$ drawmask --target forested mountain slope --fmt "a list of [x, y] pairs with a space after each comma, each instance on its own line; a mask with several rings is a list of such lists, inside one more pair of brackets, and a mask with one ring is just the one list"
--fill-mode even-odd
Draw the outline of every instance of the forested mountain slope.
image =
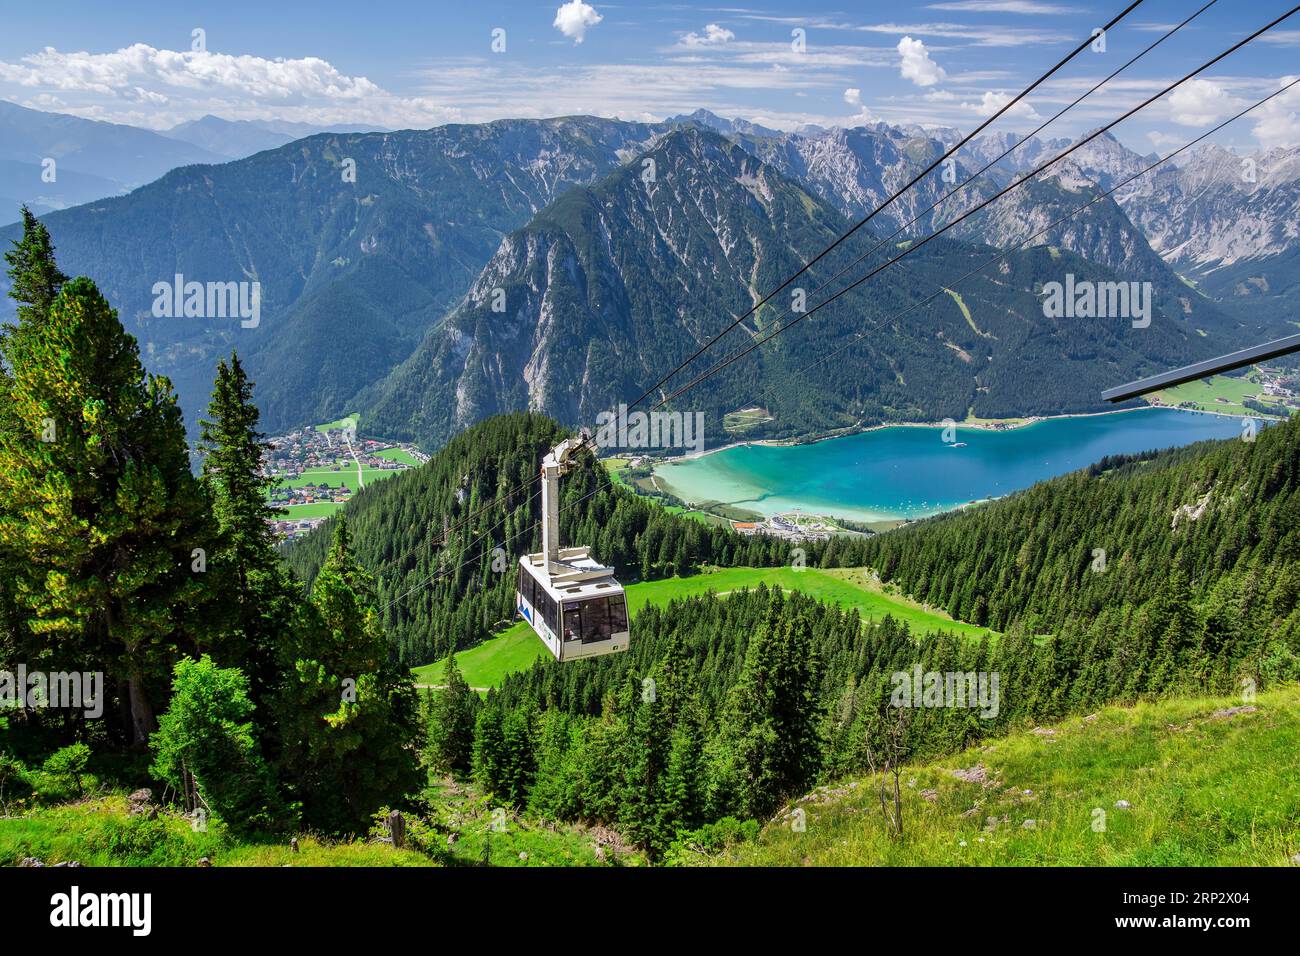
[[1214, 609], [1206, 640], [1221, 641], [1220, 629], [1259, 628], [1294, 642], [1300, 634], [1300, 419], [1262, 429], [1254, 441], [1232, 440], [1199, 444], [1155, 455], [1106, 459], [1089, 469], [1052, 479], [990, 505], [922, 521], [861, 544], [861, 557], [916, 598], [947, 608], [952, 615], [1000, 629], [1018, 621], [1035, 631], [1054, 631], [1069, 622], [1101, 622], [1116, 629], [1127, 608], [1175, 586]]
[[[916, 589], [923, 573], [962, 591], [973, 581], [973, 605], [1010, 624], [1004, 635], [976, 642], [945, 633], [918, 639], [890, 618], [864, 626], [856, 613], [766, 588], [645, 608], [637, 618], [627, 654], [561, 665], [548, 660], [508, 677], [480, 713], [475, 760], [481, 780], [504, 798], [550, 817], [614, 822], [661, 855], [710, 839], [708, 823], [729, 816], [766, 820], [782, 801], [845, 774], [867, 772], [880, 755], [887, 729], [904, 720], [896, 745], [902, 759], [926, 759], [959, 750], [985, 737], [1134, 699], [1263, 689], [1300, 678], [1300, 620], [1295, 509], [1300, 422], [1267, 430], [1254, 444], [1229, 441], [1118, 463], [1048, 482], [1004, 501], [855, 544], [833, 543], [815, 557], [827, 565], [873, 557], [887, 574]], [[982, 675], [991, 691], [964, 705], [896, 707], [897, 676], [921, 673]], [[1094, 538], [1109, 543], [1107, 570], [1092, 571]], [[1100, 593], [1107, 604], [1099, 613], [1092, 602]]]
[[[537, 476], [542, 457], [566, 434], [554, 422], [534, 414], [518, 413], [494, 418], [461, 432], [421, 467], [369, 487], [354, 497], [345, 510], [357, 560], [375, 575], [381, 615], [395, 655], [411, 666], [427, 663], [488, 636], [495, 623], [514, 618], [517, 557], [540, 550], [540, 487], [536, 482], [490, 508], [491, 502]], [[587, 455], [562, 482], [561, 529], [563, 543], [591, 545], [594, 555], [628, 580], [683, 573], [700, 562], [765, 566], [785, 560], [787, 545], [763, 538], [750, 538], [671, 515], [657, 505], [612, 485], [605, 469]], [[287, 550], [288, 561], [303, 581], [311, 583], [329, 547], [332, 520]], [[454, 529], [444, 544], [444, 527]]]
[[[594, 425], [597, 413], [637, 396], [848, 228], [848, 220], [773, 168], [714, 132], [689, 127], [664, 136], [650, 150], [589, 188], [575, 188], [507, 238], [460, 305], [385, 382], [363, 395], [364, 421], [375, 431], [436, 445], [465, 425], [499, 412], [531, 407], [570, 425]], [[1011, 254], [945, 295], [942, 290], [993, 258], [995, 250], [939, 239], [685, 395], [674, 407], [704, 413], [709, 444], [728, 440], [720, 425], [724, 413], [759, 403], [773, 414], [762, 435], [781, 436], [883, 421], [1006, 416], [1097, 409], [1105, 385], [1205, 355], [1226, 342], [1222, 323], [1201, 329], [1202, 311], [1185, 309], [1186, 290], [1171, 275], [1155, 282], [1150, 326], [1134, 329], [1129, 318], [1048, 317], [1040, 293], [1047, 282], [1115, 280], [1115, 273], [1065, 252], [1041, 247]], [[746, 346], [754, 336], [789, 320], [796, 287], [804, 290], [808, 309], [824, 298], [814, 290], [877, 243], [865, 230], [729, 335], [689, 371], [693, 375]], [[889, 242], [848, 276], [856, 277], [902, 251]]]
[[[46, 219], [66, 273], [90, 275], [117, 307], [125, 325], [139, 340], [151, 369], [173, 377], [190, 420], [202, 408], [214, 358], [237, 346], [258, 382], [263, 421], [271, 430], [339, 417], [348, 399], [406, 357], [422, 335], [459, 298], [496, 248], [503, 234], [518, 227], [572, 184], [588, 182], [617, 165], [621, 149], [652, 136], [651, 126], [588, 118], [450, 125], [423, 131], [320, 134], [228, 164], [179, 168], [128, 195], [50, 214]], [[176, 273], [197, 282], [260, 282], [261, 324], [250, 329], [229, 318], [154, 318], [154, 283], [172, 282]], [[169, 147], [193, 150], [187, 144], [161, 139]], [[0, 232], [0, 241], [18, 234], [12, 226]]]

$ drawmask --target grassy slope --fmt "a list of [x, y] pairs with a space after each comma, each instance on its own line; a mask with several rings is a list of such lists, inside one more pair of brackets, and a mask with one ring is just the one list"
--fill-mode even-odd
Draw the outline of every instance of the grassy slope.
[[[1242, 701], [1224, 699], [1178, 699], [1100, 711], [1093, 720], [1074, 718], [1043, 733], [1027, 732], [996, 740], [935, 764], [909, 767], [902, 778], [906, 840], [897, 843], [887, 837], [871, 780], [846, 781], [815, 791], [798, 802], [807, 813], [805, 833], [780, 818], [767, 826], [755, 843], [738, 845], [710, 862], [732, 865], [1065, 865], [1127, 866], [1284, 865], [1300, 852], [1300, 777], [1293, 766], [1300, 749], [1300, 687], [1291, 686], [1258, 695], [1255, 712], [1215, 716]], [[955, 779], [950, 770], [983, 764], [994, 786]], [[1105, 832], [1093, 831], [1094, 807], [1105, 810]], [[933, 803], [922, 795], [928, 788], [937, 791]], [[1120, 799], [1130, 802], [1127, 809], [1115, 808]]]
[[319, 432], [324, 433], [333, 430], [341, 430], [349, 426], [356, 428], [359, 421], [359, 416], [354, 413], [332, 422], [319, 424], [313, 427]]
[[[763, 583], [799, 590], [818, 599], [857, 609], [864, 618], [879, 618], [887, 614], [908, 623], [916, 633], [949, 630], [975, 637], [987, 630], [948, 618], [945, 613], [928, 611], [901, 595], [887, 594], [860, 569], [798, 570], [788, 567], [771, 568], [730, 568], [626, 586], [632, 615], [648, 604], [664, 605], [672, 599], [700, 595], [710, 591], [722, 594]], [[506, 674], [526, 668], [547, 653], [526, 623], [518, 622], [496, 637], [457, 654], [458, 665], [470, 686], [484, 688], [498, 685]], [[417, 683], [436, 684], [442, 683], [443, 661], [413, 669]]]
[[[1247, 416], [1257, 414], [1240, 403], [1245, 399], [1263, 391], [1258, 381], [1258, 373], [1252, 371], [1246, 375], [1217, 375], [1153, 393], [1149, 398], [1156, 399], [1168, 405], [1191, 403], [1201, 410]], [[1286, 408], [1279, 406], [1278, 415], [1286, 415]]]
[[375, 457], [401, 462], [411, 467], [418, 467], [420, 463], [411, 453], [401, 448], [394, 447], [373, 453]]
[[[117, 795], [35, 810], [22, 817], [0, 818], [0, 866], [15, 866], [30, 856], [50, 865], [74, 860], [85, 866], [196, 866], [204, 856], [215, 866], [361, 866], [365, 867], [478, 865], [483, 859], [484, 844], [490, 841], [489, 860], [493, 866], [555, 866], [640, 865], [641, 855], [627, 849], [598, 856], [596, 838], [581, 826], [554, 827], [513, 814], [503, 814], [501, 832], [488, 832], [493, 820], [490, 801], [463, 787], [442, 782], [428, 793], [437, 804], [441, 825], [432, 837], [436, 859], [412, 849], [395, 850], [390, 845], [365, 840], [331, 841], [300, 833], [298, 853], [293, 852], [287, 836], [274, 842], [239, 842], [215, 820], [206, 832], [195, 832], [187, 819], [163, 812], [154, 820], [129, 816], [126, 796]], [[458, 839], [448, 846], [445, 833], [455, 831]]]
[[86, 866], [194, 866], [205, 856], [216, 866], [407, 866], [433, 865], [427, 857], [409, 850], [395, 850], [390, 846], [362, 842], [328, 843], [309, 836], [300, 837], [300, 853], [294, 854], [287, 841], [273, 844], [239, 844], [217, 823], [205, 832], [195, 832], [188, 820], [165, 814], [152, 821], [127, 815], [127, 799], [120, 795], [38, 810], [24, 817], [0, 819], [0, 865], [17, 865], [24, 857], [35, 857], [48, 864], [75, 860]]

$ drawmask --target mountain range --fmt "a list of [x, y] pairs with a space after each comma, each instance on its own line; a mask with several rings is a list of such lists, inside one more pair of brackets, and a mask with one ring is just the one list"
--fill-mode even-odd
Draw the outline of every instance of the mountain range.
[[370, 131], [376, 127], [357, 124], [334, 127], [275, 121], [230, 121], [210, 115], [160, 131], [32, 109], [0, 99], [0, 218], [12, 222], [24, 202], [38, 215], [123, 193], [155, 180], [176, 167], [193, 164], [214, 164], [241, 158], [324, 131]]
[[[458, 428], [495, 412], [531, 406], [572, 424], [639, 393], [941, 154], [957, 132], [874, 126], [783, 133], [701, 112], [662, 123], [635, 123], [589, 117], [450, 125], [422, 131], [323, 133], [266, 148], [234, 162], [182, 166], [128, 194], [45, 215], [65, 271], [95, 277], [138, 339], [149, 366], [172, 376], [191, 423], [204, 407], [216, 355], [237, 347], [255, 377], [266, 426], [274, 431], [358, 410], [375, 433], [439, 444]], [[1101, 386], [1270, 336], [1286, 326], [1284, 316], [1264, 306], [1294, 293], [1296, 220], [1276, 217], [1295, 203], [1295, 150], [1270, 153], [1250, 191], [1216, 179], [1216, 200], [1207, 202], [1203, 155], [1145, 178], [1035, 239], [1030, 236], [1150, 162], [1106, 135], [700, 387], [691, 405], [715, 416], [756, 402], [776, 412], [764, 433], [794, 434], [877, 421], [978, 413], [987, 417], [1096, 409]], [[935, 211], [927, 208], [1015, 141], [985, 136], [945, 175], [938, 168], [808, 277], [807, 293], [879, 242], [873, 263], [953, 218], [1065, 144], [1033, 139]], [[1148, 329], [1045, 319], [1038, 292], [1066, 275], [1153, 283], [1157, 316]], [[154, 317], [154, 283], [183, 281], [260, 283], [261, 317], [255, 329], [227, 319]], [[1279, 224], [1265, 237], [1244, 228], [1228, 246], [1204, 238], [1235, 218], [1234, 205]], [[933, 295], [993, 256], [1028, 239], [1030, 245], [895, 322], [894, 314]], [[709, 354], [723, 357], [780, 316], [769, 306]], [[250, 148], [295, 131], [231, 124], [229, 142]], [[187, 129], [200, 142], [227, 127], [204, 119]], [[818, 358], [821, 369], [791, 388], [790, 378]], [[205, 148], [149, 133], [177, 148]]]

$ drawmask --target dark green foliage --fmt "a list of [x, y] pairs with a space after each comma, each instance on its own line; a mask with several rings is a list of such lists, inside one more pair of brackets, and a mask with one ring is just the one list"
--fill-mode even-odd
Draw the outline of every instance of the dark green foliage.
[[21, 208], [22, 220], [22, 235], [5, 254], [11, 285], [8, 295], [17, 302], [18, 327], [23, 328], [43, 321], [67, 277], [59, 270], [54, 257], [54, 247], [47, 229], [30, 211], [26, 205]]
[[180, 413], [168, 380], [144, 373], [136, 345], [94, 284], [84, 277], [65, 283], [44, 317], [32, 320], [0, 341], [7, 370], [0, 433], [0, 557], [12, 620], [5, 648], [32, 666], [43, 665], [49, 670], [105, 671], [111, 696], [126, 701], [126, 708], [105, 707], [115, 732], [142, 750], [154, 725], [153, 701], [165, 695], [171, 666], [180, 655], [194, 650], [208, 628], [201, 612], [210, 597], [194, 564], [196, 554], [211, 547], [212, 527], [203, 490], [191, 473]]
[[58, 792], [80, 798], [85, 796], [87, 789], [87, 766], [91, 757], [91, 750], [87, 744], [79, 742], [59, 749], [47, 758], [42, 767], [42, 774], [47, 780], [47, 788], [52, 784], [54, 789]]
[[454, 654], [448, 654], [445, 671], [445, 686], [436, 692], [430, 704], [428, 759], [430, 766], [436, 770], [460, 776], [467, 774], [471, 769], [476, 718], [479, 708], [478, 694], [470, 689], [459, 669]]
[[346, 521], [335, 524], [332, 545], [313, 592], [311, 621], [300, 631], [287, 636], [283, 649], [287, 678], [276, 705], [280, 738], [279, 771], [301, 805], [305, 824], [325, 832], [363, 832], [377, 806], [399, 804], [419, 783], [415, 744], [419, 733], [416, 695], [408, 672], [390, 663], [375, 607], [370, 577], [356, 562]]
[[269, 769], [263, 759], [253, 731], [253, 704], [249, 695], [249, 682], [237, 668], [220, 668], [206, 654], [198, 660], [184, 659], [174, 669], [173, 697], [149, 743], [156, 757], [152, 771], [187, 798], [187, 810], [213, 813], [237, 833], [254, 833], [286, 828], [291, 823], [279, 801]]
[[748, 645], [744, 666], [736, 685], [729, 692], [723, 715], [724, 765], [721, 784], [731, 803], [744, 816], [761, 818], [771, 813], [783, 798], [801, 793], [811, 785], [819, 768], [821, 748], [819, 728], [820, 667], [808, 619], [784, 615], [780, 603], [774, 599], [762, 626]]
[[220, 360], [207, 420], [201, 422], [200, 449], [204, 456], [202, 474], [217, 524], [218, 537], [206, 563], [211, 586], [221, 596], [214, 609], [220, 624], [215, 650], [220, 661], [240, 666], [249, 678], [253, 702], [263, 702], [279, 678], [279, 646], [287, 632], [299, 625], [300, 600], [276, 552], [274, 531], [268, 524], [278, 513], [266, 504], [268, 490], [275, 482], [261, 473], [266, 443], [258, 428], [259, 411], [253, 401], [253, 383], [248, 380], [238, 356], [232, 353], [228, 361]]

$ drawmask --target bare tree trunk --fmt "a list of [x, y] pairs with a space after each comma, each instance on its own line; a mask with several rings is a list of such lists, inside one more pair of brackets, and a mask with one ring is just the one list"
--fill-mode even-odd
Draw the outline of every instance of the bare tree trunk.
[[154, 712], [145, 692], [143, 678], [138, 669], [133, 668], [127, 682], [131, 717], [132, 749], [143, 750], [147, 748], [149, 737], [157, 728]]

